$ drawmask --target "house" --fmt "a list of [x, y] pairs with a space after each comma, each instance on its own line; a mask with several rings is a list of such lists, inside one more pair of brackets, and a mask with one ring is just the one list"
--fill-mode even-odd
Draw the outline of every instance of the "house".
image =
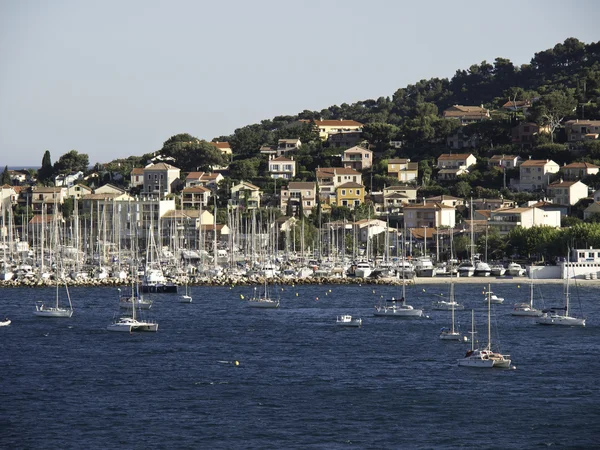
[[228, 159], [231, 159], [232, 155], [232, 150], [229, 143], [227, 142], [221, 142], [217, 141], [208, 143], [217, 149], [222, 153], [228, 157]]
[[123, 194], [126, 192], [125, 190], [110, 184], [106, 184], [96, 189], [95, 188], [94, 193], [99, 194], [108, 193], [119, 194]]
[[300, 201], [302, 201], [302, 207], [305, 216], [310, 215], [312, 209], [316, 204], [316, 183], [312, 182], [290, 182], [287, 188], [282, 188], [280, 192], [280, 208], [284, 213], [287, 209], [288, 202], [292, 202], [293, 213], [298, 214]]
[[293, 139], [279, 139], [278, 144], [276, 150], [277, 156], [284, 156], [291, 152], [294, 152], [298, 150], [302, 144], [299, 138]]
[[568, 142], [575, 142], [587, 140], [595, 140], [599, 139], [600, 133], [600, 120], [570, 120], [564, 123]]
[[370, 199], [376, 214], [399, 214], [405, 204], [415, 203], [417, 196], [417, 187], [414, 185], [396, 185], [385, 187], [383, 191], [375, 192], [371, 192]]
[[583, 219], [585, 220], [589, 219], [593, 216], [597, 216], [600, 217], [600, 202], [596, 201], [595, 201], [587, 207], [583, 212]]
[[437, 169], [455, 169], [462, 168], [467, 169], [475, 165], [476, 165], [477, 161], [476, 157], [470, 153], [456, 154], [448, 153], [450, 154], [443, 154], [438, 157], [437, 164]]
[[31, 191], [31, 199], [30, 203], [34, 213], [40, 213], [44, 210], [46, 213], [51, 214], [58, 210], [59, 205], [63, 204], [66, 197], [67, 187], [46, 187], [34, 186]]
[[520, 156], [510, 155], [501, 155], [493, 155], [488, 161], [488, 167], [501, 167], [507, 169], [513, 169], [518, 167], [522, 163], [522, 159]]
[[131, 187], [143, 186], [144, 182], [144, 169], [142, 168], [133, 168], [130, 174], [130, 183]]
[[365, 189], [363, 185], [358, 183], [352, 182], [348, 182], [340, 185], [335, 189], [336, 195], [336, 206], [346, 206], [352, 208], [364, 203]]
[[47, 230], [44, 232], [48, 233], [52, 228], [54, 223], [58, 223], [61, 228], [65, 221], [61, 213], [53, 214], [45, 214], [36, 214], [32, 216], [28, 223], [28, 231], [30, 236], [41, 236], [42, 232], [42, 229]]
[[554, 203], [550, 201], [544, 200], [536, 201], [528, 201], [526, 206], [533, 207], [540, 209], [544, 211], [558, 211], [562, 217], [567, 216], [570, 209], [569, 205]]
[[355, 234], [358, 238], [361, 243], [365, 243], [369, 239], [373, 238], [375, 236], [385, 232], [388, 228], [387, 222], [382, 220], [376, 219], [362, 219], [352, 224], [354, 229], [353, 234]]
[[520, 174], [520, 178], [518, 184], [518, 189], [522, 191], [531, 191], [543, 189], [549, 184], [552, 178], [552, 174], [558, 173], [560, 166], [552, 160], [526, 160], [519, 166]]
[[549, 134], [551, 129], [547, 126], [540, 126], [533, 122], [522, 122], [516, 126], [511, 129], [511, 139], [513, 144], [519, 144], [523, 147], [532, 145], [535, 138], [538, 134], [543, 133]]
[[286, 233], [292, 231], [294, 227], [299, 221], [296, 217], [281, 216], [274, 221], [275, 225], [279, 232]]
[[532, 107], [532, 102], [529, 100], [510, 100], [502, 105], [502, 109], [506, 111], [513, 112], [521, 111], [525, 114], [527, 114], [527, 110]]
[[[341, 119], [339, 120], [315, 120], [314, 123], [319, 133], [320, 138], [323, 140], [328, 140], [329, 135], [338, 133], [346, 131], [362, 131], [363, 124], [359, 122], [352, 120], [345, 120]], [[299, 122], [311, 122], [304, 119]]]
[[26, 183], [27, 181], [31, 180], [31, 176], [27, 170], [8, 170], [8, 174], [13, 185], [22, 185]]
[[204, 225], [210, 225], [214, 224], [214, 216], [208, 210], [190, 209], [174, 209], [166, 212], [161, 218], [161, 222], [168, 229], [178, 229], [178, 238], [183, 238], [188, 249], [196, 249], [201, 248], [201, 244], [207, 244], [206, 236], [202, 237], [199, 232]]
[[180, 173], [180, 169], [163, 162], [152, 164], [144, 168], [144, 184], [143, 191], [144, 193], [158, 197], [162, 197], [173, 192], [179, 183], [178, 181]]
[[330, 146], [335, 148], [356, 146], [362, 139], [362, 131], [356, 130], [351, 131], [344, 131], [329, 133], [327, 140], [329, 142]]
[[438, 177], [436, 177], [440, 180], [444, 180], [448, 181], [452, 180], [456, 180], [459, 176], [468, 174], [469, 173], [467, 169], [463, 168], [454, 168], [452, 169], [442, 169], [438, 171]]
[[490, 114], [488, 109], [483, 108], [483, 106], [473, 106], [453, 105], [453, 106], [444, 110], [442, 116], [447, 119], [457, 119], [464, 125], [476, 122], [479, 122], [490, 119]]
[[262, 193], [259, 187], [244, 181], [241, 182], [231, 187], [231, 197], [228, 203], [228, 208], [234, 208], [255, 209], [260, 208], [261, 198]]
[[439, 196], [430, 197], [423, 200], [425, 204], [432, 203], [439, 203], [445, 206], [457, 207], [458, 206], [465, 206], [465, 201], [463, 199], [448, 195], [441, 195]]
[[183, 208], [192, 209], [201, 209], [205, 208], [208, 204], [212, 191], [204, 186], [198, 185], [193, 187], [185, 187], [182, 191], [182, 202]]
[[576, 180], [585, 178], [589, 176], [598, 174], [600, 167], [596, 165], [590, 163], [584, 162], [575, 162], [568, 164], [562, 166], [561, 171], [565, 180]]
[[390, 159], [388, 161], [387, 168], [388, 176], [396, 178], [401, 182], [405, 183], [412, 182], [416, 182], [418, 178], [418, 163], [414, 162], [410, 162], [410, 159]]
[[[0, 187], [0, 210], [2, 211], [1, 215], [2, 214], [14, 205], [16, 205], [18, 200], [18, 193], [13, 186], [6, 184]], [[4, 222], [2, 225], [4, 226]]]
[[359, 146], [355, 146], [348, 149], [343, 152], [342, 161], [342, 165], [346, 168], [350, 168], [359, 171], [363, 170], [368, 169], [372, 166], [373, 158], [373, 152], [365, 148]]
[[230, 228], [225, 224], [217, 224], [212, 223], [201, 225], [201, 230], [204, 236], [205, 242], [214, 242], [216, 237], [217, 242], [226, 243], [229, 238], [230, 232]]
[[64, 174], [56, 176], [54, 180], [56, 187], [63, 186], [68, 187], [72, 186], [79, 180], [83, 179], [83, 172], [79, 171], [68, 174]]
[[319, 194], [321, 198], [328, 203], [336, 200], [336, 188], [340, 185], [348, 182], [352, 182], [362, 184], [362, 174], [354, 169], [346, 168], [337, 168], [318, 168], [316, 171], [316, 178], [319, 185]]
[[225, 177], [220, 173], [214, 172], [191, 172], [186, 176], [185, 183], [185, 187], [191, 187], [202, 186], [206, 187], [210, 189], [215, 189], [218, 185]]
[[546, 189], [548, 197], [552, 200], [553, 203], [569, 205], [574, 205], [580, 200], [588, 197], [589, 187], [580, 181], [564, 181], [561, 179], [548, 185]]
[[404, 224], [406, 228], [430, 227], [428, 228], [448, 227], [452, 228], [455, 226], [456, 214], [456, 209], [452, 206], [446, 206], [440, 203], [431, 203], [429, 204], [423, 204], [405, 205], [403, 209], [404, 215]]
[[70, 198], [80, 199], [85, 195], [91, 194], [93, 191], [91, 188], [82, 184], [76, 184], [72, 186], [67, 188], [67, 192], [66, 195], [69, 199]]
[[279, 178], [288, 179], [293, 179], [296, 175], [296, 161], [290, 158], [283, 156], [274, 157], [270, 154], [268, 164], [268, 171], [270, 174], [271, 178], [277, 179]]
[[473, 206], [474, 210], [494, 210], [504, 208], [511, 208], [516, 206], [516, 202], [502, 198], [496, 199], [478, 198], [480, 199], [474, 199], [470, 202]]
[[519, 207], [517, 208], [508, 208], [491, 211], [489, 225], [497, 229], [501, 235], [506, 235], [513, 229], [517, 227], [530, 228], [534, 226], [548, 226], [556, 228], [560, 227], [561, 223], [560, 211], [547, 211], [534, 207]]

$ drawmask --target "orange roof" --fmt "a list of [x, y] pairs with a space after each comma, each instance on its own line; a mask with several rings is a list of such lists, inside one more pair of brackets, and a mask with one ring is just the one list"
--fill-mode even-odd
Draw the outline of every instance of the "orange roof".
[[352, 120], [315, 120], [315, 124], [318, 126], [330, 126], [328, 127], [343, 126], [347, 127], [349, 126], [358, 127], [362, 127], [363, 125], [362, 123]]
[[551, 160], [525, 160], [521, 165], [521, 167], [534, 166], [543, 166], [551, 162], [554, 162]]
[[133, 168], [131, 172], [131, 175], [143, 175], [144, 169], [145, 168]]
[[599, 166], [590, 163], [584, 162], [574, 162], [563, 166], [563, 169], [591, 169], [600, 168]]
[[466, 159], [469, 157], [473, 155], [471, 154], [443, 154], [438, 157], [438, 160], [459, 160]]
[[222, 142], [216, 141], [218, 142], [210, 142], [210, 144], [220, 149], [229, 149], [231, 148], [229, 143], [227, 142]]

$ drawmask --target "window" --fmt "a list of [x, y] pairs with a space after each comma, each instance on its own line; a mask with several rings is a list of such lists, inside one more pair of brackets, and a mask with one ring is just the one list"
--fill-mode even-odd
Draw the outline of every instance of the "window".
[[341, 195], [344, 196], [346, 195], [346, 190], [344, 189], [341, 190]]
[[356, 195], [360, 195], [360, 189], [357, 189], [356, 191]]

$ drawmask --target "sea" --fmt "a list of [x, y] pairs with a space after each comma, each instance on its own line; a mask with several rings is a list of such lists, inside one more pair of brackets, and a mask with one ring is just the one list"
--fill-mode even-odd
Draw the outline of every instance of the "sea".
[[[245, 301], [253, 294], [253, 287], [193, 287], [193, 303], [179, 303], [177, 294], [155, 294], [147, 316], [159, 323], [158, 333], [110, 333], [105, 328], [119, 312], [117, 289], [72, 287], [70, 293], [75, 311], [71, 319], [34, 317], [35, 301], [54, 302], [54, 288], [0, 288], [0, 314], [13, 320], [10, 326], [0, 328], [0, 448], [11, 449], [402, 449], [477, 449], [598, 448], [600, 437], [600, 287], [571, 286], [571, 311], [587, 316], [586, 328], [536, 326], [534, 319], [510, 316], [512, 304], [528, 300], [529, 286], [515, 283], [491, 286], [505, 304], [493, 305], [491, 314], [492, 346], [512, 356], [513, 369], [476, 369], [456, 366], [471, 343], [439, 340], [440, 328], [450, 326], [451, 312], [430, 310], [432, 302], [448, 294], [448, 286], [420, 284], [407, 290], [407, 303], [425, 310], [421, 320], [373, 317], [374, 306], [387, 298], [400, 296], [400, 288], [384, 285], [346, 285], [274, 286], [282, 301], [279, 309], [253, 309]], [[466, 334], [470, 329], [473, 309], [478, 340], [487, 342], [487, 306], [484, 293], [488, 285], [483, 283], [455, 285], [456, 298], [466, 309], [456, 312], [456, 325]], [[562, 306], [563, 292], [559, 285], [536, 286], [536, 307]], [[362, 328], [340, 328], [335, 317], [346, 313], [363, 319]]]

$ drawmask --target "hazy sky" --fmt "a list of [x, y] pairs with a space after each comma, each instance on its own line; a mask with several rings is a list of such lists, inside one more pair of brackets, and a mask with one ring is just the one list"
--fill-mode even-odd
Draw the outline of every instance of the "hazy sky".
[[44, 150], [50, 150], [53, 163], [63, 154], [73, 149], [89, 155], [91, 164], [158, 150], [171, 135], [186, 132], [205, 140], [232, 133], [237, 128], [279, 115], [295, 114], [303, 110], [319, 110], [332, 105], [392, 95], [399, 88], [430, 77], [452, 77], [455, 71], [485, 60], [492, 62], [497, 57], [509, 58], [514, 64], [528, 63], [535, 52], [547, 49], [571, 36], [588, 43], [600, 40], [600, 1], [429, 1], [413, 2], [374, 0], [316, 1], [290, 2], [283, 0], [226, 1], [180, 0], [161, 1], [149, 0], [92, 1], [78, 0], [0, 0], [0, 169], [8, 166], [40, 166]]

